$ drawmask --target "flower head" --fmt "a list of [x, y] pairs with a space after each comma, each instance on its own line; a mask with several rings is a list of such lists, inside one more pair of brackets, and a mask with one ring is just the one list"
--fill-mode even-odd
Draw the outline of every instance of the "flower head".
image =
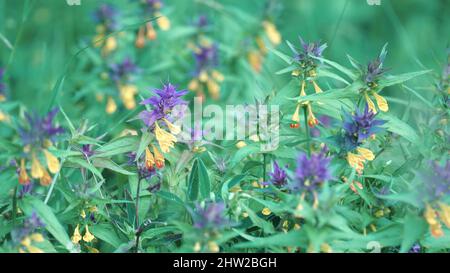
[[126, 82], [130, 80], [134, 73], [138, 72], [138, 68], [134, 62], [129, 58], [125, 58], [122, 62], [110, 65], [109, 72], [111, 78], [115, 81], [119, 81]]
[[300, 42], [302, 51], [298, 52], [298, 51], [293, 49], [294, 53], [295, 53], [294, 60], [301, 63], [303, 62], [312, 61], [312, 57], [322, 57], [323, 52], [327, 47], [327, 43], [321, 44], [320, 41], [307, 43], [301, 38], [303, 37], [299, 37]]
[[175, 86], [169, 83], [164, 85], [162, 89], [155, 89], [154, 92], [156, 95], [141, 102], [142, 105], [147, 105], [151, 106], [152, 110], [151, 111], [145, 110], [140, 113], [140, 119], [144, 122], [146, 126], [153, 128], [155, 124], [155, 122], [164, 119], [170, 119], [171, 113], [173, 109], [177, 106], [186, 104], [186, 102], [180, 98], [187, 93], [187, 90], [183, 90], [177, 91]]
[[196, 209], [193, 216], [194, 220], [194, 227], [201, 229], [211, 228], [216, 229], [220, 229], [229, 225], [229, 221], [226, 218], [224, 214], [225, 210], [225, 204], [222, 202], [208, 202], [202, 205], [200, 204], [196, 204]]
[[383, 125], [387, 121], [379, 120], [375, 119], [376, 115], [369, 108], [367, 104], [362, 112], [358, 107], [353, 115], [349, 113], [344, 111], [343, 122], [344, 133], [343, 142], [344, 148], [349, 151], [353, 150], [363, 143], [363, 141], [382, 130], [379, 126]]
[[118, 12], [112, 5], [106, 4], [102, 4], [95, 12], [93, 17], [95, 22], [96, 23], [100, 25], [104, 28], [104, 32], [108, 33], [116, 31], [119, 27], [118, 20], [117, 21]]
[[204, 71], [216, 67], [218, 64], [218, 48], [216, 44], [206, 44], [198, 47], [194, 52], [194, 56], [196, 63], [196, 74], [199, 75]]
[[46, 115], [47, 116], [41, 117], [35, 114], [26, 113], [25, 116], [27, 123], [25, 127], [19, 127], [18, 131], [24, 145], [29, 145], [43, 147], [47, 146], [46, 143], [48, 141], [54, 141], [57, 135], [61, 134], [64, 132], [63, 128], [59, 126], [55, 126], [53, 123], [56, 115], [59, 111], [59, 109], [55, 108]]
[[367, 69], [364, 75], [364, 80], [367, 85], [372, 88], [372, 87], [376, 86], [376, 83], [379, 77], [387, 70], [383, 68], [385, 58], [387, 54], [386, 48], [386, 44], [382, 50], [382, 51], [378, 57], [367, 65]]
[[324, 183], [333, 178], [329, 169], [329, 164], [331, 159], [325, 156], [326, 150], [327, 149], [323, 149], [320, 153], [312, 154], [309, 158], [305, 153], [301, 153], [297, 160], [297, 167], [295, 173], [295, 177], [291, 188], [295, 192], [301, 192], [305, 191], [310, 192], [314, 191]]
[[269, 183], [277, 187], [282, 187], [286, 185], [287, 183], [287, 174], [285, 170], [284, 169], [280, 167], [276, 161], [274, 161], [273, 167], [273, 171], [270, 173], [269, 174], [270, 178]]

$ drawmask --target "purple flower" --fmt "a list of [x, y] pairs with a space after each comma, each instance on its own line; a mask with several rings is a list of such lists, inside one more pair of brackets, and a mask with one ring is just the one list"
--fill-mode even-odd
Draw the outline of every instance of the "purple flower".
[[84, 144], [83, 146], [82, 144], [82, 148], [81, 151], [86, 158], [92, 157], [91, 156], [95, 153], [92, 149], [92, 145], [90, 144]]
[[145, 110], [141, 112], [139, 116], [142, 121], [149, 127], [153, 127], [154, 123], [159, 120], [164, 118], [168, 119], [173, 109], [177, 106], [186, 104], [186, 102], [180, 98], [189, 92], [187, 90], [183, 90], [177, 91], [175, 86], [169, 83], [164, 85], [162, 89], [154, 89], [155, 96], [149, 98], [141, 102], [142, 105], [149, 105], [152, 107], [152, 111]]
[[133, 74], [138, 72], [138, 68], [130, 58], [126, 58], [123, 62], [115, 64], [110, 65], [109, 70], [110, 77], [115, 81], [129, 81], [131, 77]]
[[305, 63], [313, 60], [311, 57], [322, 57], [323, 51], [327, 48], [327, 44], [321, 44], [320, 41], [315, 42], [307, 43], [301, 38], [303, 37], [299, 37], [300, 42], [301, 46], [302, 52], [297, 51], [295, 48], [291, 47], [291, 50], [295, 53], [294, 60], [301, 63]]
[[208, 20], [208, 18], [204, 15], [200, 15], [195, 23], [195, 26], [200, 29], [207, 27], [209, 23]]
[[195, 53], [194, 51], [194, 56], [196, 63], [196, 72], [197, 76], [203, 71], [213, 68], [217, 66], [218, 66], [219, 61], [218, 56], [218, 48], [216, 44], [211, 44], [213, 45], [202, 46], [201, 45]]
[[33, 183], [29, 183], [25, 185], [22, 185], [22, 186], [19, 192], [19, 198], [22, 198], [26, 196], [27, 195], [32, 194], [33, 188], [34, 188], [34, 184]]
[[316, 154], [312, 154], [309, 159], [305, 153], [301, 153], [297, 161], [297, 167], [295, 173], [295, 177], [291, 188], [295, 192], [301, 192], [305, 191], [310, 192], [315, 190], [325, 182], [332, 179], [329, 169], [329, 164], [331, 159], [325, 157], [326, 149], [323, 149], [320, 153]]
[[369, 108], [366, 103], [363, 113], [357, 106], [355, 112], [353, 115], [347, 112], [343, 111], [343, 126], [344, 130], [343, 143], [344, 147], [347, 151], [351, 151], [363, 143], [363, 141], [370, 137], [372, 135], [382, 130], [379, 126], [383, 125], [387, 121], [379, 120], [375, 119], [376, 115]]
[[221, 202], [212, 203], [214, 202], [209, 202], [202, 206], [196, 203], [196, 209], [193, 216], [194, 220], [194, 227], [201, 229], [211, 228], [220, 229], [230, 224], [228, 220], [226, 219], [224, 214], [225, 210], [225, 203]]
[[287, 183], [287, 175], [286, 171], [282, 168], [281, 169], [276, 161], [274, 161], [273, 167], [273, 171], [268, 174], [270, 176], [270, 180], [267, 182], [277, 187], [282, 187], [286, 185]]
[[420, 244], [416, 243], [411, 247], [411, 250], [410, 248], [409, 253], [420, 253], [421, 249], [421, 248]]
[[[330, 126], [331, 124], [331, 118], [329, 116], [323, 115], [318, 118], [321, 125], [326, 128]], [[311, 129], [311, 136], [314, 137], [320, 137], [320, 130], [316, 127], [312, 128]]]
[[103, 4], [96, 10], [93, 17], [95, 22], [104, 26], [107, 33], [116, 31], [119, 27], [117, 18], [118, 14], [117, 10], [111, 5], [107, 4]]
[[152, 15], [163, 7], [163, 4], [161, 0], [142, 0], [144, 1], [140, 1], [142, 7], [144, 11], [145, 12]]
[[364, 76], [364, 80], [366, 84], [371, 84], [375, 83], [380, 76], [386, 71], [383, 67], [384, 61], [387, 54], [386, 48], [386, 44], [382, 50], [382, 51], [378, 57], [367, 65], [367, 69]]
[[45, 225], [41, 220], [37, 214], [33, 211], [31, 216], [26, 219], [23, 224], [23, 226], [17, 229], [14, 229], [11, 233], [12, 240], [17, 243], [20, 243], [22, 240], [24, 238], [35, 232], [37, 230], [41, 228], [45, 227]]
[[64, 131], [62, 127], [53, 125], [54, 118], [59, 111], [59, 108], [54, 108], [44, 117], [40, 117], [39, 115], [35, 114], [26, 113], [25, 116], [27, 123], [25, 127], [19, 126], [18, 131], [24, 145], [44, 145], [44, 141], [48, 140], [53, 141], [57, 135], [62, 134]]
[[139, 159], [138, 161], [136, 158], [137, 154], [135, 152], [131, 152], [127, 154], [128, 160], [127, 165], [132, 166], [136, 166], [137, 168], [138, 175], [139, 179], [143, 179], [148, 180], [152, 178], [156, 173], [156, 171], [153, 167], [153, 169], [148, 169], [145, 163], [145, 157], [143, 154]]

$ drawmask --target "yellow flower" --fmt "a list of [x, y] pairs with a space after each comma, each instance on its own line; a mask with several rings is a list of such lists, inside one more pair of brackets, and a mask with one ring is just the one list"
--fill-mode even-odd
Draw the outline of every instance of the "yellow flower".
[[117, 106], [113, 98], [112, 97], [108, 97], [106, 108], [106, 113], [111, 114], [112, 114], [117, 111]]
[[426, 204], [426, 208], [425, 211], [424, 216], [429, 225], [434, 225], [438, 224], [438, 220], [436, 216], [436, 211], [428, 204]]
[[263, 24], [267, 37], [268, 37], [272, 44], [277, 45], [281, 43], [281, 36], [276, 27], [274, 24], [268, 21], [264, 21]]
[[43, 186], [48, 186], [50, 185], [52, 181], [52, 177], [51, 177], [48, 172], [44, 167], [43, 169], [43, 175], [40, 179], [40, 184]]
[[317, 126], [319, 122], [318, 121], [314, 115], [312, 111], [312, 107], [310, 103], [307, 105], [308, 115], [308, 122], [307, 120], [309, 127], [312, 127], [310, 128]]
[[385, 98], [378, 94], [374, 92], [373, 91], [373, 95], [375, 99], [380, 110], [384, 112], [387, 112], [389, 108], [388, 105], [387, 100]]
[[145, 150], [145, 160], [146, 168], [150, 170], [152, 170], [155, 163], [155, 160], [152, 153], [150, 151], [148, 147]]
[[210, 77], [207, 82], [207, 87], [210, 94], [213, 99], [218, 99], [220, 95], [220, 87], [218, 83], [212, 79]]
[[155, 136], [156, 138], [162, 151], [162, 152], [167, 153], [170, 151], [170, 148], [174, 148], [174, 143], [178, 142], [175, 136], [171, 134], [160, 128], [157, 122], [155, 122], [155, 130], [154, 128]]
[[248, 145], [243, 141], [238, 141], [240, 142], [237, 142], [235, 146], [239, 149], [243, 148], [244, 147]]
[[192, 79], [189, 84], [188, 87], [189, 90], [193, 91], [197, 91], [199, 87], [199, 83], [197, 79]]
[[216, 70], [213, 70], [211, 73], [213, 78], [217, 81], [219, 82], [223, 82], [224, 81], [224, 77], [223, 74]]
[[33, 233], [30, 237], [32, 241], [37, 242], [39, 243], [44, 241], [44, 238], [42, 234], [38, 233]]
[[321, 246], [321, 251], [324, 253], [332, 253], [333, 251], [330, 245], [326, 243], [323, 243]]
[[450, 206], [446, 204], [442, 203], [439, 203], [440, 210], [439, 214], [440, 218], [445, 225], [449, 228], [450, 228]]
[[80, 214], [80, 218], [81, 216], [84, 220], [86, 217], [86, 213], [84, 209], [83, 208]]
[[89, 232], [88, 225], [85, 225], [85, 233], [83, 237], [83, 239], [84, 241], [89, 243], [90, 242], [95, 239], [94, 235], [93, 235]]
[[74, 244], [78, 244], [81, 239], [82, 239], [81, 235], [79, 231], [79, 225], [77, 225], [75, 229], [72, 238], [71, 236], [71, 240]]
[[30, 183], [30, 179], [27, 173], [25, 165], [25, 160], [23, 159], [21, 159], [21, 162], [19, 176], [19, 183], [22, 185], [26, 185]]
[[201, 246], [200, 242], [196, 242], [193, 248], [194, 252], [199, 252], [201, 250]]
[[34, 153], [33, 152], [32, 159], [31, 176], [36, 179], [42, 178], [44, 175], [44, 170], [42, 166]]
[[171, 25], [170, 21], [166, 16], [162, 15], [159, 13], [157, 13], [156, 16], [161, 16], [157, 19], [157, 23], [161, 30], [166, 31], [170, 29]]
[[375, 157], [372, 151], [368, 149], [360, 147], [359, 148], [358, 146], [357, 151], [365, 160], [371, 161], [375, 159]]
[[54, 174], [58, 172], [60, 168], [60, 164], [58, 159], [52, 154], [46, 150], [44, 149], [43, 151], [45, 156], [48, 168], [50, 172]]
[[164, 167], [165, 163], [165, 159], [164, 157], [155, 146], [151, 145], [153, 146], [153, 150], [155, 157], [155, 163], [157, 168], [160, 169]]
[[266, 216], [270, 215], [272, 213], [270, 209], [266, 207], [266, 209], [265, 207], [262, 211], [262, 214]]
[[268, 51], [263, 39], [260, 37], [258, 37], [254, 40], [256, 40], [256, 43], [261, 53], [261, 54], [266, 55]]
[[151, 40], [151, 41], [156, 39], [157, 38], [157, 34], [156, 31], [153, 26], [152, 22], [148, 22], [146, 25], [146, 33], [147, 39]]
[[377, 112], [374, 102], [371, 100], [367, 93], [365, 93], [365, 98], [369, 108], [375, 115]]
[[28, 252], [31, 253], [43, 253], [45, 252], [41, 249], [37, 247], [31, 245], [27, 247]]
[[136, 48], [143, 48], [145, 45], [145, 29], [144, 27], [140, 27], [138, 31], [137, 38], [136, 36], [135, 44]]
[[323, 92], [320, 87], [319, 87], [315, 81], [312, 81], [314, 89], [316, 93], [322, 93]]
[[217, 243], [213, 241], [209, 241], [211, 242], [208, 242], [208, 247], [210, 251], [214, 253], [218, 253], [220, 250], [220, 249]]
[[203, 83], [207, 82], [209, 78], [208, 73], [204, 70], [202, 70], [199, 74], [199, 78], [200, 82], [204, 82]]
[[135, 108], [136, 106], [135, 97], [134, 99], [136, 92], [137, 94], [137, 87], [134, 85], [120, 85], [119, 88], [120, 95], [126, 109], [130, 110]]
[[169, 129], [170, 132], [175, 135], [179, 134], [181, 132], [181, 128], [179, 126], [175, 125], [166, 119], [164, 118], [163, 120], [166, 124]]
[[357, 173], [361, 174], [364, 168], [364, 164], [365, 160], [363, 156], [349, 152], [347, 154], [347, 161], [351, 167], [355, 169]]
[[113, 51], [117, 48], [117, 42], [115, 37], [108, 37], [106, 40], [104, 45], [102, 49], [102, 53], [105, 55], [107, 55]]
[[259, 52], [255, 50], [256, 51], [250, 51], [247, 56], [248, 61], [253, 70], [258, 73], [261, 72], [262, 68], [262, 57]]

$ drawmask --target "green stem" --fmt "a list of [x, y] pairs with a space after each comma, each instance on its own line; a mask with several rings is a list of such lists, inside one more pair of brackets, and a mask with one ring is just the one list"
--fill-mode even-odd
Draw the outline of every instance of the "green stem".
[[141, 182], [142, 180], [139, 176], [137, 187], [135, 202], [135, 222], [136, 230], [139, 230], [136, 232], [135, 251], [137, 253], [138, 253], [139, 245], [140, 234], [139, 229], [140, 229], [139, 216], [139, 206], [140, 194]]
[[265, 153], [263, 153], [263, 181], [267, 181], [267, 177], [265, 176], [267, 176], [266, 172], [267, 160], [267, 154]]
[[17, 185], [14, 189], [13, 195], [12, 206], [12, 221], [14, 227], [16, 223], [17, 213], [17, 187], [18, 189]]

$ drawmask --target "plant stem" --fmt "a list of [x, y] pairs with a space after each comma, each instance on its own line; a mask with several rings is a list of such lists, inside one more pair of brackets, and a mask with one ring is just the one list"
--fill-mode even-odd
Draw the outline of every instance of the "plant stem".
[[141, 181], [142, 181], [141, 177], [139, 177], [137, 187], [135, 202], [135, 229], [137, 230], [136, 234], [135, 251], [137, 254], [139, 247], [139, 241], [140, 235], [139, 228], [140, 230], [139, 215], [139, 205], [140, 195]]
[[263, 153], [263, 180], [264, 182], [267, 181], [266, 176], [267, 176], [266, 172], [267, 160], [267, 154], [265, 153]]
[[12, 206], [12, 220], [13, 226], [15, 226], [17, 215], [17, 187], [18, 189], [17, 185], [14, 189], [13, 195]]

